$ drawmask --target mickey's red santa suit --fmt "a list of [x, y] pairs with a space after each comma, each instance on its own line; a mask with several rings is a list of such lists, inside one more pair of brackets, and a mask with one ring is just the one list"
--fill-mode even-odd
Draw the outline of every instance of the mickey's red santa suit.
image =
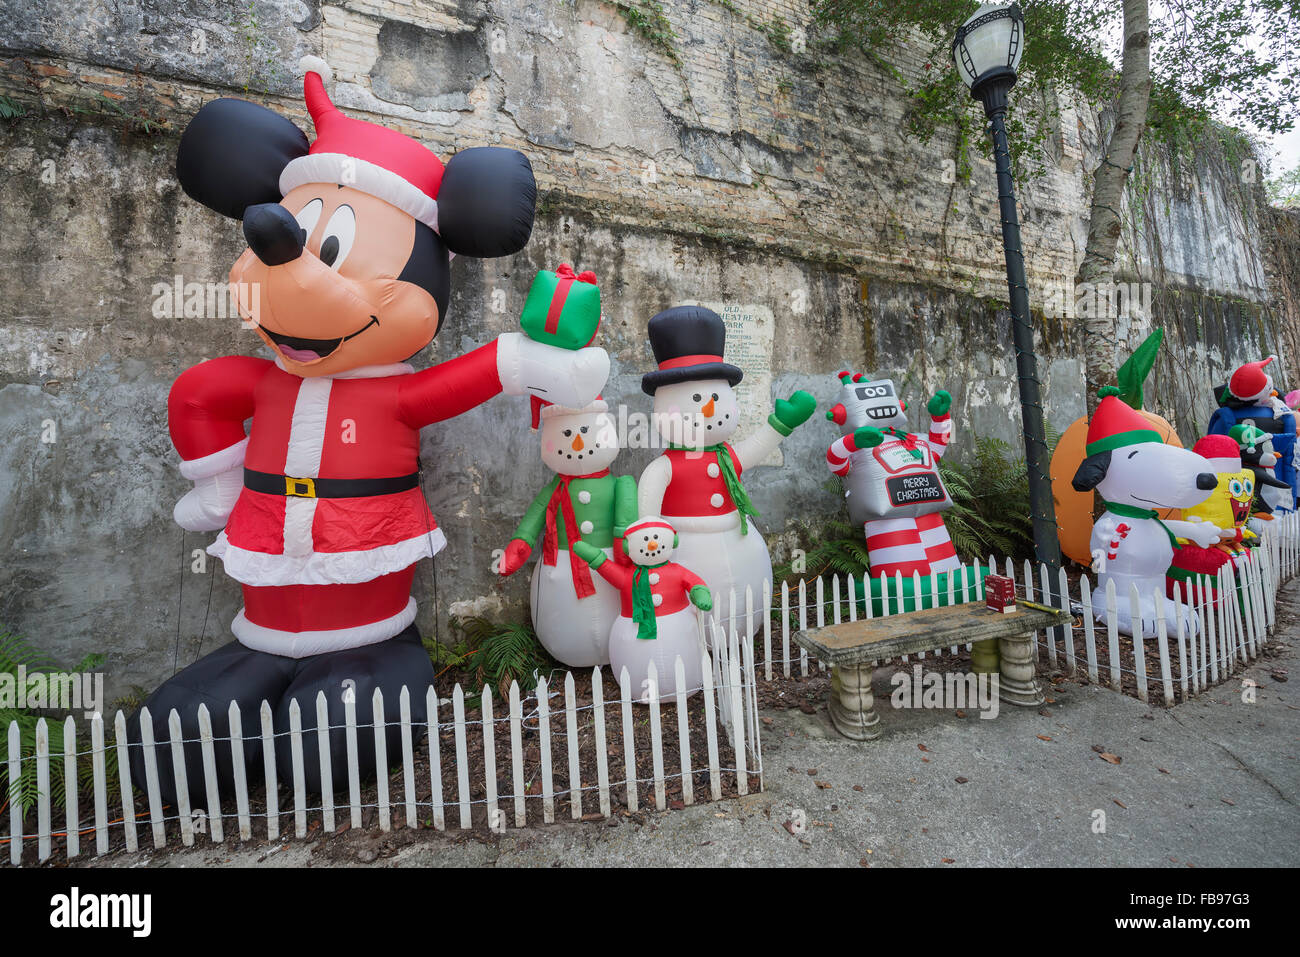
[[[276, 709], [276, 728], [286, 728], [289, 700], [299, 699], [306, 726], [314, 726], [316, 693], [325, 690], [333, 725], [342, 723], [341, 681], [352, 678], [356, 702], [368, 703], [376, 687], [395, 710], [402, 685], [410, 686], [412, 708], [421, 708], [433, 672], [413, 625], [416, 609], [410, 591], [416, 561], [436, 554], [446, 542], [419, 489], [419, 429], [457, 415], [499, 394], [539, 394], [579, 409], [595, 397], [608, 375], [608, 358], [601, 349], [564, 350], [509, 333], [467, 354], [418, 372], [403, 361], [423, 349], [439, 330], [450, 297], [449, 255], [500, 256], [522, 249], [531, 232], [535, 187], [528, 159], [512, 149], [468, 149], [444, 163], [425, 147], [399, 133], [343, 116], [330, 101], [315, 67], [305, 78], [306, 101], [318, 135], [313, 145], [291, 122], [249, 102], [221, 98], [204, 106], [187, 127], [178, 149], [177, 176], [190, 197], [241, 222], [249, 247], [230, 269], [243, 318], [252, 321], [274, 360], [241, 356], [216, 358], [189, 369], [175, 382], [169, 400], [169, 426], [184, 476], [195, 484], [174, 509], [177, 522], [191, 531], [222, 531], [210, 550], [243, 586], [244, 607], [231, 627], [238, 640], [192, 665], [160, 688], [147, 704], [162, 723], [173, 706], [190, 723], [199, 700], [223, 720], [231, 698], [254, 720], [263, 698]], [[201, 762], [188, 753], [189, 781], [202, 794]], [[317, 761], [304, 762], [310, 789], [319, 787]], [[363, 767], [374, 751], [362, 735]]]
[[632, 564], [620, 564], [608, 558], [602, 549], [580, 540], [573, 550], [620, 592], [621, 613], [612, 626], [609, 638], [610, 666], [620, 681], [625, 668], [631, 686], [622, 689], [625, 695], [647, 702], [649, 665], [655, 665], [659, 695], [672, 696], [679, 690], [676, 678], [676, 661], [680, 658], [683, 665], [683, 691], [692, 692], [702, 687], [703, 650], [700, 646], [698, 625], [692, 605], [706, 612], [713, 607], [707, 583], [691, 570], [671, 560], [680, 540], [672, 524], [657, 516], [646, 516], [629, 525], [621, 545]]
[[[764, 461], [795, 428], [807, 420], [815, 408], [815, 400], [808, 392], [796, 391], [788, 401], [777, 400], [774, 412], [757, 432], [734, 444], [728, 441], [739, 425], [740, 411], [734, 387], [744, 375], [740, 369], [723, 361], [726, 326], [716, 312], [700, 306], [677, 306], [655, 315], [648, 323], [648, 335], [659, 369], [643, 376], [642, 390], [654, 396], [654, 425], [668, 442], [667, 451], [647, 466], [638, 483], [639, 512], [643, 515], [663, 515], [680, 532], [679, 560], [702, 577], [715, 594], [723, 621], [744, 613], [746, 589], [752, 590], [756, 622], [762, 621], [763, 582], [771, 582], [772, 568], [767, 546], [751, 519], [758, 517], [740, 479], [743, 472]], [[736, 592], [736, 609], [730, 606], [731, 589]]]

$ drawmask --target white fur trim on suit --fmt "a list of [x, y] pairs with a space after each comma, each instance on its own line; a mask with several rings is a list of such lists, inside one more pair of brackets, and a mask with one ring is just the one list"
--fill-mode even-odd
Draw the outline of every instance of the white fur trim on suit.
[[[372, 378], [386, 377], [397, 375], [411, 374], [415, 371], [413, 366], [406, 363], [395, 363], [391, 364], [364, 366], [341, 372], [328, 376], [322, 376], [317, 378], [343, 379]], [[283, 363], [281, 354], [276, 350], [272, 350], [275, 363], [281, 371], [290, 372]]]
[[242, 607], [230, 628], [242, 645], [251, 649], [292, 658], [300, 658], [373, 644], [394, 637], [408, 627], [415, 619], [417, 606], [414, 598], [410, 598], [406, 607], [398, 614], [386, 619], [360, 626], [326, 631], [289, 632], [258, 625], [248, 620]]
[[318, 153], [296, 158], [288, 163], [280, 175], [279, 186], [283, 196], [299, 186], [311, 183], [333, 183], [353, 187], [388, 203], [438, 231], [437, 202], [398, 174], [363, 159], [335, 153]]
[[192, 481], [209, 477], [243, 466], [248, 440], [246, 438], [226, 448], [199, 458], [182, 461], [178, 467], [182, 476]]
[[[328, 377], [301, 379], [293, 411], [285, 465], [285, 475], [315, 479], [319, 474], [332, 382]], [[286, 497], [283, 536], [283, 554], [297, 558], [310, 557], [314, 551], [312, 530], [318, 498]]]
[[440, 527], [403, 541], [363, 551], [317, 552], [306, 555], [273, 554], [244, 549], [230, 544], [223, 530], [206, 552], [222, 559], [226, 574], [243, 584], [262, 586], [274, 586], [296, 584], [339, 584], [364, 582], [405, 568], [426, 557], [433, 557], [446, 546], [446, 538]]
[[309, 72], [315, 72], [320, 76], [324, 86], [328, 87], [332, 84], [334, 77], [332, 69], [324, 59], [313, 55], [305, 55], [298, 61], [298, 76], [304, 76]]

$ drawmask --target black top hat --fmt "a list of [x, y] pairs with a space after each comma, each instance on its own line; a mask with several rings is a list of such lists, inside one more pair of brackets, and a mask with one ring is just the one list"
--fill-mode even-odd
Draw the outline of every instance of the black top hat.
[[723, 361], [726, 331], [724, 322], [718, 314], [702, 306], [676, 306], [660, 312], [648, 321], [648, 336], [659, 368], [642, 376], [642, 390], [653, 396], [658, 387], [679, 382], [706, 379], [726, 379], [732, 387], [742, 379], [742, 370]]

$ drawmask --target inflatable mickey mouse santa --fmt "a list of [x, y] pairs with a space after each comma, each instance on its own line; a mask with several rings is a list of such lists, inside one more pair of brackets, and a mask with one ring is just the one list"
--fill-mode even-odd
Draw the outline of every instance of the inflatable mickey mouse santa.
[[[315, 699], [324, 691], [332, 753], [344, 754], [344, 696], [354, 699], [365, 722], [374, 689], [383, 691], [391, 750], [397, 746], [399, 693], [407, 685], [415, 725], [424, 722], [425, 691], [434, 673], [415, 626], [416, 604], [410, 594], [416, 563], [437, 553], [446, 541], [421, 492], [419, 453], [421, 427], [459, 415], [500, 393], [537, 395], [579, 409], [595, 399], [608, 374], [608, 356], [600, 349], [565, 350], [510, 332], [468, 353], [419, 372], [405, 362], [433, 340], [448, 309], [450, 256], [496, 257], [521, 250], [531, 234], [536, 189], [529, 161], [517, 150], [468, 148], [445, 163], [413, 138], [339, 113], [325, 92], [323, 63], [307, 63], [304, 97], [318, 135], [312, 145], [292, 122], [254, 103], [222, 97], [202, 107], [182, 134], [177, 157], [177, 177], [189, 197], [241, 223], [248, 246], [230, 270], [243, 320], [251, 321], [271, 357], [226, 356], [202, 362], [178, 377], [168, 398], [169, 427], [183, 476], [194, 484], [175, 507], [175, 520], [188, 530], [220, 532], [210, 550], [243, 588], [244, 606], [231, 626], [237, 640], [198, 660], [158, 688], [147, 702], [156, 739], [166, 740], [169, 710], [179, 711], [186, 740], [197, 740], [196, 707], [206, 703], [221, 738], [232, 699], [242, 709], [245, 761], [261, 766], [259, 705], [270, 702], [277, 731], [288, 730], [290, 702], [301, 706], [306, 786], [320, 790]], [[184, 748], [187, 779], [194, 795], [205, 790], [198, 742]], [[217, 748], [217, 784], [228, 794], [233, 773], [227, 748]], [[361, 768], [373, 771], [373, 734], [356, 736]], [[168, 749], [159, 749], [160, 779], [170, 800], [173, 776]], [[275, 739], [279, 766], [290, 767], [289, 736]], [[335, 787], [346, 780], [345, 761], [332, 764]]]

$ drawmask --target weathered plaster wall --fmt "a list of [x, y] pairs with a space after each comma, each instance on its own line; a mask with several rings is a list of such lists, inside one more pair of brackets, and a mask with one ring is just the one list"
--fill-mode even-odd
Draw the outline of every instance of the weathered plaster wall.
[[[603, 342], [615, 358], [606, 397], [634, 412], [649, 410], [638, 381], [651, 362], [643, 324], [656, 310], [687, 299], [764, 306], [774, 314], [773, 393], [808, 388], [825, 400], [842, 365], [896, 376], [918, 400], [941, 385], [954, 392], [959, 429], [1016, 440], [1019, 426], [1009, 328], [997, 305], [1005, 293], [991, 164], [977, 160], [969, 185], [951, 176], [954, 144], [941, 136], [925, 147], [900, 135], [904, 109], [889, 77], [860, 59], [774, 45], [762, 27], [807, 23], [801, 2], [676, 0], [664, 4], [677, 39], [669, 49], [632, 32], [618, 6], [602, 2], [270, 2], [67, 3], [0, 1], [0, 93], [27, 108], [27, 116], [0, 125], [0, 259], [5, 268], [0, 348], [0, 620], [69, 662], [95, 649], [109, 654], [110, 693], [153, 682], [227, 638], [239, 595], [214, 560], [194, 573], [191, 554], [212, 536], [182, 535], [169, 516], [184, 487], [166, 434], [165, 399], [170, 382], [189, 364], [230, 351], [256, 351], [252, 335], [222, 317], [154, 318], [155, 283], [221, 282], [240, 247], [239, 228], [185, 198], [171, 173], [176, 140], [187, 116], [213, 95], [247, 95], [292, 116], [309, 131], [292, 66], [304, 52], [326, 56], [336, 71], [335, 99], [345, 110], [398, 127], [445, 155], [474, 144], [514, 145], [530, 155], [544, 196], [533, 240], [523, 254], [493, 263], [456, 260], [450, 319], [426, 360], [450, 357], [513, 326], [534, 270], [568, 260], [598, 272], [607, 302]], [[1237, 362], [1270, 350], [1295, 355], [1296, 230], [1284, 235], [1231, 169], [1206, 161], [1130, 224], [1122, 260], [1126, 277], [1154, 283], [1152, 313], [1121, 325], [1127, 339], [1163, 324], [1170, 344], [1156, 374], [1157, 405], [1189, 435], [1209, 416], [1208, 384]], [[494, 582], [489, 562], [544, 475], [521, 399], [499, 398], [460, 419], [425, 430], [428, 494], [451, 542], [437, 566], [437, 617], [454, 610], [517, 615], [526, 582]], [[1066, 106], [1050, 170], [1021, 190], [1025, 240], [1035, 308], [1071, 280], [1086, 237], [1086, 177], [1096, 162], [1097, 116]], [[832, 429], [819, 417], [786, 442], [784, 467], [755, 470], [749, 484], [778, 554], [797, 542], [796, 519], [838, 514], [821, 460]], [[1039, 315], [1040, 359], [1051, 423], [1062, 428], [1083, 410], [1079, 328], [1072, 319]], [[421, 627], [431, 626], [433, 575], [420, 575]], [[637, 473], [653, 453], [634, 449], [616, 467]], [[897, 64], [912, 74], [926, 69], [919, 52]]]

